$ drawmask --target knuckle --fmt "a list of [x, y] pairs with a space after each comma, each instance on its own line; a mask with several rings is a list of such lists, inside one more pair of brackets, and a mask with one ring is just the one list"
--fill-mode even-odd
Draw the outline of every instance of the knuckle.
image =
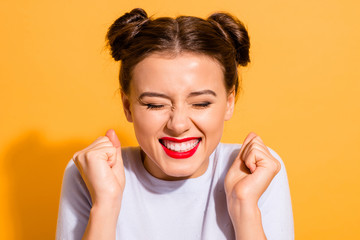
[[77, 152], [76, 152], [73, 157], [74, 162], [79, 163], [81, 163], [81, 159], [82, 160], [84, 155], [84, 151], [82, 150]]
[[79, 161], [77, 157], [73, 157], [72, 159], [76, 166], [79, 162]]
[[279, 161], [277, 161], [277, 171], [279, 172], [280, 171], [282, 166], [281, 165]]
[[256, 148], [252, 148], [249, 150], [249, 154], [256, 154], [254, 153], [258, 151], [258, 149]]
[[276, 158], [273, 162], [274, 173], [275, 171], [276, 175], [281, 169], [281, 164]]
[[106, 136], [102, 136], [102, 139], [105, 141], [110, 141], [110, 139]]
[[97, 138], [91, 143], [91, 145], [90, 146], [95, 144], [101, 142], [103, 137], [101, 136]]
[[255, 142], [260, 145], [263, 145], [263, 142], [260, 136], [256, 136], [253, 140]]
[[251, 142], [250, 147], [252, 149], [259, 149], [260, 148], [261, 149], [262, 148], [262, 144], [255, 140], [256, 141]]
[[83, 154], [84, 155], [84, 159], [86, 163], [89, 163], [94, 157], [94, 151], [88, 151]]
[[74, 161], [77, 160], [78, 160], [78, 156], [80, 155], [81, 151], [78, 151], [74, 153], [73, 157], [72, 157]]
[[106, 136], [101, 136], [97, 138], [94, 142], [95, 143], [101, 142], [105, 142], [110, 141], [108, 137]]

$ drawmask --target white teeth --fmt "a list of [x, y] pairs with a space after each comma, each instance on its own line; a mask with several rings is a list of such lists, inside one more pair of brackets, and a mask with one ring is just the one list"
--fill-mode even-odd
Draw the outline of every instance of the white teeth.
[[186, 144], [187, 143], [181, 143], [181, 149], [187, 149]]
[[179, 152], [181, 148], [181, 144], [175, 144], [175, 151]]
[[199, 142], [201, 140], [197, 139], [193, 139], [185, 142], [179, 143], [168, 140], [162, 140], [162, 144], [167, 148], [173, 151], [180, 152], [185, 152], [189, 151], [195, 147]]

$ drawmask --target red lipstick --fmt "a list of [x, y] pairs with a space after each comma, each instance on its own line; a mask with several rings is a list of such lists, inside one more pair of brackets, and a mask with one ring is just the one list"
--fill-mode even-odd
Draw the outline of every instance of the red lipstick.
[[191, 137], [187, 138], [179, 139], [168, 137], [164, 137], [159, 140], [168, 140], [174, 142], [180, 143], [188, 141], [195, 139], [199, 139], [200, 141], [200, 138], [196, 137]]
[[[188, 158], [194, 155], [201, 141], [201, 138], [192, 137], [190, 138], [178, 139], [167, 137], [165, 137], [160, 139], [161, 146], [162, 146], [166, 154], [170, 157], [177, 159], [181, 159]], [[167, 140], [178, 143], [187, 142], [185, 141], [195, 140], [193, 139], [198, 139], [198, 142], [195, 147], [194, 146], [191, 150], [184, 152], [179, 152], [171, 150], [164, 146], [161, 140]]]

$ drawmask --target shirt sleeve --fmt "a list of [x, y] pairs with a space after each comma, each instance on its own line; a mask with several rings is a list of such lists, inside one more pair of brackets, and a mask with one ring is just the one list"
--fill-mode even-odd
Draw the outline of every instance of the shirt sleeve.
[[264, 193], [259, 200], [258, 205], [261, 212], [262, 222], [264, 231], [266, 236], [268, 240], [290, 240], [294, 239], [294, 230], [293, 217], [290, 193], [286, 170], [283, 162], [279, 155], [273, 150], [269, 148], [270, 152], [281, 164], [281, 169], [277, 175], [274, 178], [267, 189]]
[[82, 178], [76, 166], [72, 159], [66, 167], [65, 172], [63, 178], [61, 194], [59, 208], [57, 224], [56, 235], [57, 240], [63, 239], [70, 240], [77, 240], [81, 239], [85, 231], [88, 222], [91, 206], [91, 198], [85, 183]]

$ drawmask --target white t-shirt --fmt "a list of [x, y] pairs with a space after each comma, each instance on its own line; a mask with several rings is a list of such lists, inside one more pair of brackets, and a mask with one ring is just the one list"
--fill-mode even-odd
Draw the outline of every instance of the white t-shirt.
[[[139, 147], [131, 147], [122, 149], [126, 181], [116, 232], [116, 240], [210, 240], [235, 239], [233, 227], [228, 213], [224, 188], [224, 179], [228, 170], [239, 151], [241, 145], [220, 143], [210, 157], [207, 171], [199, 177], [180, 181], [166, 181], [158, 179], [149, 174], [142, 164]], [[90, 211], [92, 204], [90, 195], [82, 178], [72, 160], [71, 160], [66, 168], [63, 180], [57, 226], [56, 239], [81, 239], [87, 225]], [[294, 239], [293, 219], [291, 201], [286, 171], [283, 162], [273, 150], [269, 148], [273, 156], [279, 160], [282, 166], [280, 172], [276, 175], [267, 189], [260, 198], [258, 204], [261, 214], [264, 231], [269, 240], [287, 240]]]

